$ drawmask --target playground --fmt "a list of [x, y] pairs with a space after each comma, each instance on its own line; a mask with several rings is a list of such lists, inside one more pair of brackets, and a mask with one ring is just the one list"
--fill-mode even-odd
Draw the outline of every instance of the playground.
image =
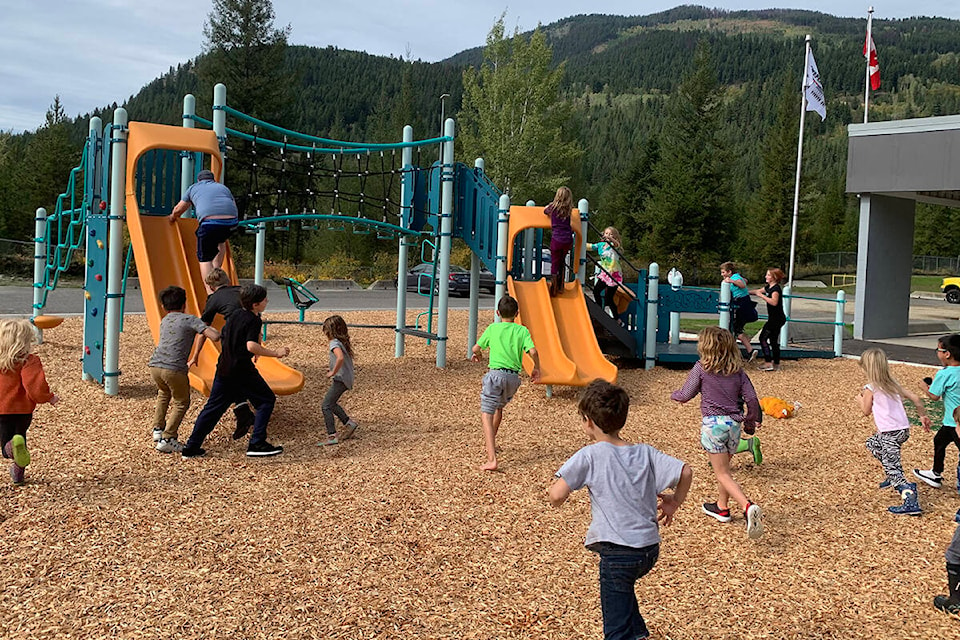
[[[576, 413], [576, 388], [561, 387], [548, 399], [542, 387], [525, 383], [507, 410], [500, 438], [502, 474], [476, 471], [483, 454], [477, 402], [484, 366], [452, 355], [445, 371], [434, 367], [434, 349], [422, 341], [411, 342], [404, 358], [393, 358], [393, 332], [354, 329], [359, 381], [344, 405], [361, 423], [357, 438], [330, 450], [315, 446], [324, 430], [319, 412], [326, 358], [318, 326], [272, 326], [268, 346], [292, 346], [288, 363], [308, 380], [300, 393], [279, 398], [270, 427], [270, 438], [286, 448], [283, 456], [254, 462], [244, 456], [244, 444], [230, 440], [233, 419], [226, 419], [207, 440], [208, 456], [194, 461], [154, 452], [149, 431], [155, 391], [144, 364], [154, 346], [145, 316], [130, 316], [123, 333], [119, 398], [80, 378], [81, 319], [71, 318], [47, 333], [39, 352], [62, 405], [39, 407], [29, 437], [34, 458], [24, 488], [1, 484], [5, 570], [0, 625], [10, 637], [295, 638], [593, 638], [600, 634], [596, 557], [581, 546], [591, 516], [585, 491], [555, 511], [544, 496], [554, 470], [585, 441]], [[759, 392], [803, 403], [799, 416], [788, 420], [766, 419], [760, 430], [766, 460], [758, 467], [744, 454], [734, 459], [736, 477], [767, 510], [767, 535], [748, 542], [739, 511], [726, 526], [702, 515], [698, 504], [713, 498], [714, 482], [698, 442], [698, 408], [668, 400], [686, 376], [683, 370], [620, 367], [619, 381], [631, 394], [632, 406], [625, 438], [649, 443], [693, 465], [694, 485], [673, 526], [664, 529], [660, 562], [636, 589], [653, 637], [675, 640], [762, 638], [877, 638], [954, 638], [958, 622], [932, 609], [932, 596], [946, 589], [942, 553], [953, 531], [956, 493], [920, 487], [922, 518], [896, 518], [885, 511], [896, 496], [876, 489], [882, 471], [862, 446], [875, 427], [853, 407], [861, 376], [855, 360], [790, 360], [779, 374], [751, 374]], [[918, 428], [904, 448], [904, 467], [927, 467], [933, 445]], [[349, 323], [390, 323], [391, 312], [344, 313]], [[450, 339], [462, 341], [468, 330], [468, 312], [451, 313]], [[932, 373], [932, 369], [894, 365], [894, 374], [908, 384]], [[187, 434], [204, 401], [196, 391], [183, 428]], [[948, 452], [947, 473], [957, 460]]]

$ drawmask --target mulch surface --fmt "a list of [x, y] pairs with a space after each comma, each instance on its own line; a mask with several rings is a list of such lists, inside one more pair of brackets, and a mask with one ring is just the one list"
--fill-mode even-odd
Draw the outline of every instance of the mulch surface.
[[[506, 410], [500, 438], [502, 471], [484, 474], [478, 395], [484, 366], [466, 361], [466, 313], [452, 312], [447, 370], [435, 369], [434, 348], [408, 337], [406, 357], [394, 359], [394, 332], [355, 329], [357, 385], [341, 402], [360, 425], [356, 439], [328, 449], [316, 446], [324, 434], [320, 405], [325, 390], [326, 344], [319, 327], [271, 326], [269, 345], [291, 345], [290, 363], [308, 376], [304, 392], [279, 399], [270, 427], [270, 440], [286, 447], [284, 455], [267, 459], [246, 459], [244, 442], [232, 442], [233, 420], [230, 413], [207, 440], [208, 457], [191, 461], [154, 451], [150, 434], [155, 390], [144, 365], [153, 347], [143, 316], [127, 317], [122, 342], [120, 397], [108, 398], [97, 385], [80, 381], [81, 326], [75, 317], [50, 332], [38, 350], [62, 404], [38, 408], [28, 439], [33, 457], [23, 488], [0, 482], [0, 637], [9, 638], [577, 638], [602, 636], [596, 557], [581, 546], [591, 515], [586, 491], [576, 492], [562, 509], [551, 509], [544, 494], [554, 471], [586, 441], [576, 414], [577, 389], [558, 388], [549, 400], [541, 387], [526, 383]], [[728, 525], [703, 516], [699, 503], [716, 499], [716, 485], [699, 444], [699, 407], [672, 403], [668, 393], [682, 384], [686, 371], [623, 366], [619, 378], [633, 399], [624, 438], [649, 443], [692, 464], [694, 487], [671, 527], [664, 529], [660, 562], [637, 586], [637, 595], [654, 639], [960, 638], [960, 622], [932, 609], [932, 596], [946, 591], [944, 550], [950, 540], [960, 499], [951, 487], [956, 451], [947, 454], [948, 483], [941, 491], [921, 486], [922, 518], [892, 516], [885, 508], [898, 502], [894, 493], [877, 490], [883, 472], [862, 445], [875, 428], [853, 404], [863, 378], [855, 361], [788, 361], [779, 373], [749, 372], [760, 393], [803, 403], [797, 418], [766, 421], [760, 430], [766, 461], [758, 467], [744, 454], [734, 459], [734, 474], [747, 493], [766, 509], [766, 535], [748, 541], [739, 507]], [[904, 468], [930, 468], [930, 436], [917, 428], [904, 449]], [[343, 313], [349, 323], [391, 323], [391, 312]], [[930, 370], [894, 367], [903, 383], [915, 386]], [[184, 441], [204, 400], [197, 394], [180, 433]]]

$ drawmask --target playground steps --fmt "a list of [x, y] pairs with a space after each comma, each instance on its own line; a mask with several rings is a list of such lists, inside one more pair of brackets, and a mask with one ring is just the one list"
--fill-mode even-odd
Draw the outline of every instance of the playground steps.
[[584, 298], [598, 343], [602, 352], [608, 355], [631, 358], [636, 357], [637, 349], [636, 339], [630, 331], [623, 327], [594, 301], [585, 294]]

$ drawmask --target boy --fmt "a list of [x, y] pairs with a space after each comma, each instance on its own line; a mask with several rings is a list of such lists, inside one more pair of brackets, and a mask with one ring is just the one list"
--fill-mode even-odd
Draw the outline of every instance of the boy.
[[[960, 526], [959, 524], [954, 533], [952, 540], [945, 553], [948, 578], [949, 596], [938, 595], [934, 599], [934, 605], [938, 610], [955, 615], [960, 615]], [[953, 519], [960, 524], [960, 510], [958, 510]]]
[[[693, 474], [690, 466], [646, 444], [630, 444], [619, 437], [625, 423], [629, 407], [629, 396], [623, 388], [598, 379], [585, 388], [578, 405], [584, 432], [595, 441], [574, 454], [555, 474], [557, 479], [547, 492], [553, 507], [560, 507], [573, 491], [587, 485], [590, 497], [592, 518], [584, 546], [600, 555], [600, 593], [604, 637], [608, 639], [647, 638], [649, 633], [639, 610], [635, 592], [635, 582], [650, 571], [658, 559], [660, 538], [658, 520], [668, 526], [691, 486]], [[673, 495], [663, 492], [673, 487]]]
[[522, 355], [527, 352], [534, 364], [530, 379], [535, 383], [540, 379], [540, 366], [539, 357], [528, 329], [515, 321], [519, 310], [517, 300], [505, 294], [498, 303], [497, 313], [502, 321], [489, 325], [472, 349], [472, 361], [480, 362], [483, 348], [490, 348], [489, 370], [483, 378], [481, 394], [481, 420], [484, 433], [487, 462], [479, 468], [485, 471], [495, 471], [498, 467], [495, 441], [502, 419], [504, 406], [512, 400], [520, 385], [519, 373], [522, 367]]
[[[942, 486], [942, 475], [947, 447], [951, 442], [960, 449], [960, 439], [957, 434], [957, 421], [955, 413], [960, 404], [960, 334], [951, 334], [938, 339], [937, 356], [944, 368], [936, 373], [931, 384], [927, 385], [925, 391], [927, 397], [936, 400], [943, 399], [944, 404], [943, 423], [934, 438], [934, 452], [932, 469], [928, 470], [913, 469], [913, 474], [931, 487], [938, 488]], [[956, 486], [960, 491], [960, 476]], [[957, 471], [960, 473], [960, 464]]]
[[240, 294], [241, 308], [231, 314], [223, 329], [222, 336], [222, 349], [209, 399], [196, 420], [193, 431], [182, 452], [184, 458], [202, 457], [206, 452], [201, 446], [205, 438], [212, 430], [231, 403], [248, 397], [257, 409], [253, 429], [246, 455], [252, 457], [280, 455], [284, 450], [267, 442], [266, 437], [267, 426], [275, 403], [275, 395], [255, 367], [252, 357], [259, 356], [281, 358], [290, 354], [288, 346], [278, 351], [266, 348], [259, 342], [262, 323], [260, 315], [268, 303], [266, 289], [258, 285], [247, 285], [242, 288]]
[[[186, 291], [178, 286], [170, 286], [160, 292], [159, 297], [166, 314], [160, 323], [158, 345], [148, 362], [149, 371], [158, 388], [153, 433], [156, 451], [170, 453], [182, 450], [183, 446], [177, 439], [179, 427], [189, 406], [190, 398], [190, 386], [188, 373], [191, 349], [197, 334], [215, 341], [220, 339], [219, 331], [208, 326], [195, 316], [185, 313]], [[172, 412], [167, 413], [172, 403]]]
[[[214, 291], [207, 298], [204, 310], [200, 318], [206, 325], [212, 325], [218, 313], [226, 320], [233, 311], [240, 308], [240, 287], [231, 285], [230, 277], [221, 268], [214, 268], [206, 278], [204, 282], [208, 289]], [[237, 440], [246, 436], [254, 422], [254, 415], [248, 402], [244, 400], [236, 404], [233, 410], [237, 423], [232, 439]], [[194, 358], [188, 363], [188, 367], [195, 365], [205, 341], [202, 333], [197, 339]]]

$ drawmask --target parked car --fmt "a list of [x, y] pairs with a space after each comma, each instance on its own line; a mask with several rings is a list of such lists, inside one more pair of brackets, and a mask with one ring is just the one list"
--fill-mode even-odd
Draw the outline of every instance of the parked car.
[[[426, 293], [430, 291], [430, 287], [433, 281], [434, 267], [433, 263], [421, 263], [407, 272], [406, 283], [406, 289]], [[448, 279], [450, 293], [454, 295], [468, 296], [470, 289], [470, 271], [456, 265], [451, 265]], [[480, 272], [479, 286], [480, 292], [495, 293], [495, 276], [484, 268]]]
[[942, 279], [941, 289], [947, 302], [953, 304], [960, 304], [960, 277], [950, 277]]

